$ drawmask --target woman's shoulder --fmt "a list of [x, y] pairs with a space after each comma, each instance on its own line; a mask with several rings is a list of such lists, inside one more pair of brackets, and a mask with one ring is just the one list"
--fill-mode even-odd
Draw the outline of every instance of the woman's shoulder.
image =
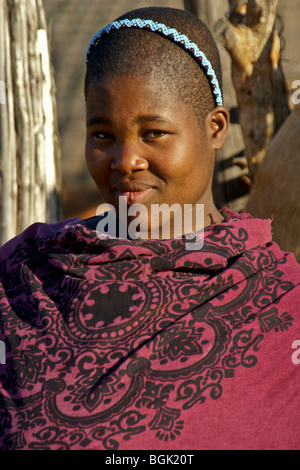
[[102, 219], [106, 217], [107, 213], [107, 212], [105, 213], [88, 218], [83, 220], [85, 226], [88, 228], [92, 230], [96, 230], [98, 224]]

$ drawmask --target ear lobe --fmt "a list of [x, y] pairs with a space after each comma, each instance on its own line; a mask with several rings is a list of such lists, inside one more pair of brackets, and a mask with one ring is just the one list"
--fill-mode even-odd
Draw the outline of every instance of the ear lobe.
[[210, 132], [209, 132], [211, 140], [212, 149], [219, 150], [223, 145], [226, 139], [228, 133], [229, 127], [229, 113], [226, 108], [221, 106], [217, 106], [207, 117], [208, 121], [207, 120], [208, 127]]

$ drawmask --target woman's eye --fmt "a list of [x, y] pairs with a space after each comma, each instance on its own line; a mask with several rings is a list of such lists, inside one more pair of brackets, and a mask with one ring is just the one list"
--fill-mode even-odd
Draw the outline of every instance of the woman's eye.
[[143, 139], [146, 140], [153, 140], [161, 137], [165, 135], [166, 133], [165, 131], [155, 130], [148, 130], [150, 131], [146, 131], [143, 135]]
[[114, 137], [110, 134], [105, 132], [98, 132], [94, 134], [94, 137], [97, 138], [97, 139], [102, 141], [103, 140], [107, 140], [112, 138]]

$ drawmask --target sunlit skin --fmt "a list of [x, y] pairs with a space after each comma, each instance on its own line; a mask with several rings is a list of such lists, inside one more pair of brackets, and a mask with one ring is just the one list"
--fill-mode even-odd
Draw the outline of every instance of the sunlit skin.
[[[220, 222], [222, 217], [215, 206], [212, 194], [212, 182], [216, 150], [222, 147], [228, 131], [229, 117], [227, 110], [222, 107], [217, 107], [205, 117], [200, 125], [191, 106], [182, 102], [181, 98], [163, 88], [153, 79], [143, 77], [123, 76], [116, 78], [106, 77], [90, 85], [86, 103], [86, 159], [89, 170], [105, 202], [114, 206], [118, 215], [119, 196], [126, 197], [128, 206], [140, 203], [147, 207], [148, 213], [151, 214], [151, 205], [165, 203], [170, 206], [177, 203], [183, 208], [183, 204], [204, 204], [204, 226], [211, 224], [211, 213], [216, 223]], [[147, 238], [151, 238], [151, 220], [149, 215]], [[170, 236], [175, 236], [172, 228]]]

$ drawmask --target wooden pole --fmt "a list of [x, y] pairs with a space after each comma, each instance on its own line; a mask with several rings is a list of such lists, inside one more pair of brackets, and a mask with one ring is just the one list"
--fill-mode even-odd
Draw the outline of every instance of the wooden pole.
[[0, 240], [5, 241], [16, 235], [17, 225], [17, 147], [15, 133], [13, 83], [10, 46], [9, 19], [9, 11], [7, 2], [2, 0], [0, 4], [0, 44], [2, 45], [0, 51], [0, 77], [2, 85], [2, 89], [0, 109], [0, 162], [1, 180], [0, 233]]
[[0, 38], [5, 47], [0, 49], [0, 81], [5, 84], [5, 98], [0, 106], [0, 156], [1, 174], [0, 243], [2, 244], [35, 222], [56, 222], [62, 218], [61, 195], [60, 153], [56, 115], [54, 82], [50, 60], [45, 17], [41, 0], [0, 0]]
[[188, 11], [198, 17], [199, 17], [199, 5], [197, 0], [184, 0], [184, 7], [186, 11]]

